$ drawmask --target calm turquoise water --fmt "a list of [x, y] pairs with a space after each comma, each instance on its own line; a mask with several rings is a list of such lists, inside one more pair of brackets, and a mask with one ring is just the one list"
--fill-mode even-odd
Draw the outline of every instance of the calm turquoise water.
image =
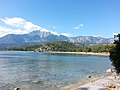
[[51, 54], [47, 53], [31, 52], [27, 52], [5, 51], [0, 51], [0, 90], [13, 90], [14, 87], [20, 87], [21, 89], [22, 90], [58, 90], [62, 87], [65, 86], [82, 81], [86, 80], [88, 75], [92, 75], [92, 76], [96, 77], [100, 75], [104, 75], [105, 74], [105, 70], [111, 67], [109, 59], [106, 57], [88, 56], [78, 55], [60, 54]]

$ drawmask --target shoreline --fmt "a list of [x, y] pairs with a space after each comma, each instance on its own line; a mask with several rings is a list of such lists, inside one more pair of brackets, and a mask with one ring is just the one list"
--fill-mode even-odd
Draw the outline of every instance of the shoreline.
[[102, 76], [96, 79], [91, 80], [86, 82], [74, 84], [67, 86], [61, 88], [61, 90], [120, 90], [120, 80], [119, 79], [115, 79], [114, 75], [111, 75], [107, 76]]
[[[56, 53], [57, 54], [93, 55], [93, 56], [105, 56], [108, 57], [109, 56], [109, 53], [108, 52], [103, 52], [103, 53], [94, 53], [94, 52], [59, 52], [59, 51], [48, 51], [48, 52], [42, 52], [42, 53], [53, 53], [53, 54]], [[20, 52], [28, 52], [28, 51], [20, 51]], [[36, 52], [36, 51], [29, 51], [29, 52]], [[0, 50], [0, 51], [4, 51], [4, 50]], [[7, 51], [6, 49], [5, 51]], [[16, 51], [19, 52], [19, 51]], [[10, 51], [10, 50], [9, 51]], [[12, 51], [12, 50], [11, 51]], [[14, 50], [13, 50], [14, 51]], [[38, 52], [38, 51], [37, 51]]]
[[104, 56], [108, 57], [109, 55], [109, 53], [108, 52], [100, 53], [87, 52], [44, 52], [47, 53], [51, 53], [55, 54], [53, 53], [64, 54], [70, 54], [83, 55], [89, 55], [100, 56]]
[[61, 90], [74, 90], [78, 89], [78, 88], [88, 84], [92, 82], [94, 82], [101, 79], [108, 77], [109, 76], [104, 75], [103, 76], [95, 77], [92, 79], [87, 80], [78, 82], [79, 83], [72, 84], [61, 88]]

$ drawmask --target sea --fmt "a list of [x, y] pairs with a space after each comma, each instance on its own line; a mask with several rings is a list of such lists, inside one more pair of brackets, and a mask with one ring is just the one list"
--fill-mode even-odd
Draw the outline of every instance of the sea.
[[88, 76], [92, 76], [91, 79], [93, 79], [102, 76], [107, 75], [106, 70], [110, 68], [111, 68], [111, 63], [108, 57], [97, 56], [85, 55], [77, 55], [69, 54], [61, 53], [63, 54], [57, 53], [42, 52], [22, 51], [0, 51], [0, 90], [15, 90], [13, 89], [17, 87], [21, 90], [61, 90], [63, 87], [78, 83], [83, 82], [90, 80], [88, 77]]

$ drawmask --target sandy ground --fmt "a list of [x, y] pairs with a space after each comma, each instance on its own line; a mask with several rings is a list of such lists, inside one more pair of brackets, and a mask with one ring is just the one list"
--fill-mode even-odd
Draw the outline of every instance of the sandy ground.
[[120, 90], [120, 79], [119, 81], [117, 75], [116, 78], [117, 76], [116, 80], [115, 78], [112, 74], [111, 76], [107, 76], [103, 78], [97, 79], [99, 80], [90, 81], [90, 82], [83, 85], [79, 85], [79, 84], [68, 86], [61, 89], [63, 90]]
[[99, 53], [87, 52], [46, 52], [49, 53], [60, 53], [73, 54], [80, 54], [87, 55], [91, 55], [104, 56], [109, 56], [109, 53], [105, 52], [107, 53]]

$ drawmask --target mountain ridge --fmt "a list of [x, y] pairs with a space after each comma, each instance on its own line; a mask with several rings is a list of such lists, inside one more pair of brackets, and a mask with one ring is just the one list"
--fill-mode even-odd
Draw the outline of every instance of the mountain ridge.
[[75, 43], [88, 44], [106, 44], [113, 43], [114, 39], [112, 38], [96, 37], [90, 36], [79, 36], [75, 37], [71, 37], [69, 40], [69, 42]]
[[35, 43], [39, 44], [44, 43], [54, 42], [61, 41], [67, 41], [72, 43], [83, 44], [100, 44], [98, 43], [103, 44], [108, 44], [113, 42], [115, 40], [112, 38], [105, 38], [101, 37], [85, 36], [69, 37], [62, 35], [56, 35], [50, 32], [46, 32], [38, 30], [34, 31], [33, 31], [27, 34], [17, 34], [19, 35], [13, 34], [9, 34], [5, 36], [0, 38], [0, 47], [3, 45], [7, 45], [16, 44], [16, 46], [19, 42], [19, 44], [23, 44], [23, 46], [25, 42], [26, 44], [28, 43], [31, 44], [29, 43], [33, 44], [32, 43], [36, 44]]

